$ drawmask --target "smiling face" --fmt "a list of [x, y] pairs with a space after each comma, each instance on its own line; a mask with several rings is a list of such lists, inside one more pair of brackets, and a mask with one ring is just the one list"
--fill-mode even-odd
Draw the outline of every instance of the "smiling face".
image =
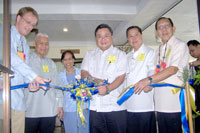
[[38, 21], [36, 16], [34, 16], [32, 12], [27, 12], [29, 13], [26, 13], [22, 16], [18, 15], [16, 21], [15, 25], [16, 27], [16, 28], [21, 36], [26, 35], [28, 35], [30, 32], [34, 27], [37, 23], [37, 21]]
[[163, 43], [165, 43], [172, 37], [174, 33], [176, 28], [173, 26], [171, 24], [169, 20], [165, 18], [166, 19], [162, 19], [157, 22], [157, 26], [156, 35], [160, 37]]
[[40, 58], [44, 57], [47, 53], [48, 52], [49, 44], [48, 37], [43, 36], [39, 36], [35, 42], [35, 51], [38, 56], [40, 56]]
[[113, 37], [111, 33], [108, 28], [101, 28], [103, 29], [99, 29], [96, 33], [96, 42], [98, 47], [103, 51], [107, 50], [112, 45]]
[[128, 41], [130, 45], [134, 50], [135, 51], [137, 51], [139, 49], [143, 42], [142, 39], [142, 35], [138, 30], [137, 28], [132, 28], [134, 29], [130, 29], [128, 32]]
[[64, 66], [66, 69], [70, 69], [73, 68], [75, 59], [73, 58], [71, 53], [66, 53], [63, 59], [62, 58], [62, 62]]

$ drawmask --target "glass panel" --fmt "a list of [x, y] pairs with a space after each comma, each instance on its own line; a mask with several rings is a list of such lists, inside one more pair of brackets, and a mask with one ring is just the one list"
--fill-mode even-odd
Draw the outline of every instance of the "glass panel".
[[4, 63], [3, 62], [3, 13], [2, 15], [3, 11], [3, 2], [4, 1], [0, 0], [0, 64]]
[[[0, 0], [0, 64], [3, 64], [3, 0]], [[2, 95], [3, 83], [3, 79], [0, 71], [0, 133], [3, 133], [3, 112], [2, 99]]]
[[2, 76], [0, 76], [0, 133], [3, 133], [3, 110], [2, 97], [3, 83]]

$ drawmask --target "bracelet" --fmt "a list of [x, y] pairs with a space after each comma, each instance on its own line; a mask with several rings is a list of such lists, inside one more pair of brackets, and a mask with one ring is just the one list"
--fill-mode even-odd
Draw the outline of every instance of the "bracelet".
[[151, 85], [152, 83], [152, 79], [153, 81], [152, 77], [148, 76], [150, 77], [147, 77], [150, 82]]

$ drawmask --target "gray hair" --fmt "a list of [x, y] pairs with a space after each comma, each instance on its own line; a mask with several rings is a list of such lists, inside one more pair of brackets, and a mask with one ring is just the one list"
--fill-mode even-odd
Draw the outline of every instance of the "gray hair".
[[35, 40], [39, 39], [37, 38], [41, 36], [49, 38], [47, 37], [49, 36], [45, 33], [38, 33], [36, 36]]

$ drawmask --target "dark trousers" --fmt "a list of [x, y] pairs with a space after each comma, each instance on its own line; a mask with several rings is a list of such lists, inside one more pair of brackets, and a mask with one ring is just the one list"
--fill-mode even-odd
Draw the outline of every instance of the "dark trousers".
[[200, 123], [200, 116], [197, 116], [195, 119], [195, 132], [200, 132], [200, 125], [199, 127]]
[[155, 112], [141, 112], [143, 113], [137, 112], [127, 112], [127, 132], [130, 133], [156, 133], [156, 125]]
[[39, 133], [37, 132], [42, 133], [54, 133], [55, 124], [56, 118], [56, 116], [52, 117], [48, 117], [32, 118], [25, 118], [25, 133]]
[[159, 133], [182, 133], [182, 130], [181, 125], [182, 127], [181, 120], [181, 113], [169, 113], [157, 112], [158, 127]]
[[127, 119], [126, 114], [128, 112], [124, 111], [120, 111], [106, 112], [101, 112], [91, 111], [90, 109], [90, 133], [126, 133], [127, 122], [126, 117]]

